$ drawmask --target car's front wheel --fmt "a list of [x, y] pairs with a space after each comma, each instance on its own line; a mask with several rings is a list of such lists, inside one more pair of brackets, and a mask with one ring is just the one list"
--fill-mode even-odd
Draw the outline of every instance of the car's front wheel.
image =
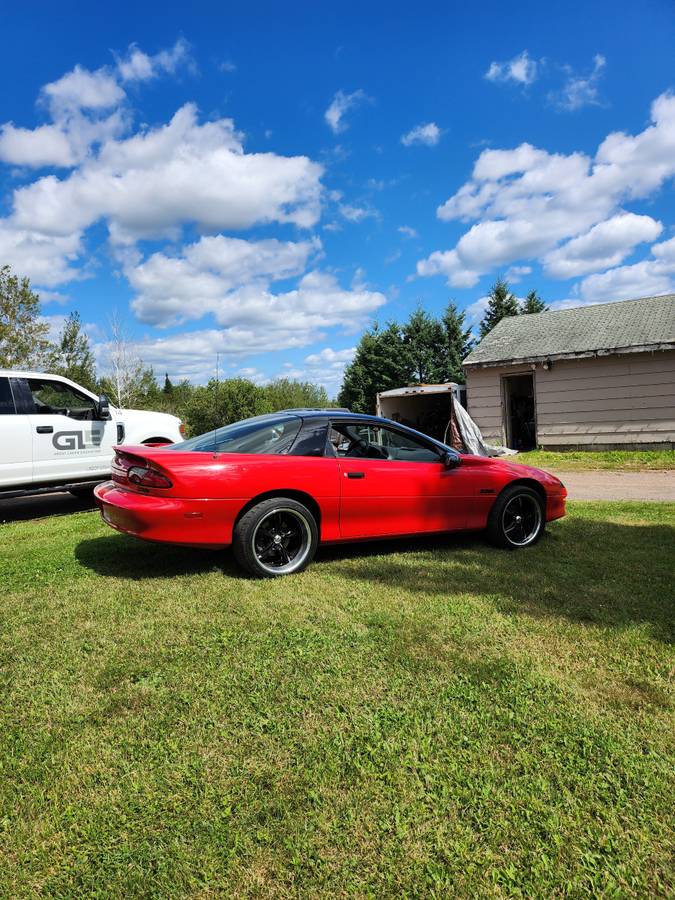
[[304, 505], [290, 498], [280, 497], [262, 501], [246, 512], [236, 524], [233, 537], [233, 551], [236, 560], [241, 567], [256, 577], [275, 577], [302, 571], [314, 557], [318, 541], [318, 527], [314, 516]]
[[489, 539], [494, 545], [507, 549], [518, 549], [530, 546], [538, 541], [545, 529], [545, 514], [544, 503], [537, 491], [524, 485], [513, 485], [502, 492], [495, 502], [488, 519], [487, 534]]

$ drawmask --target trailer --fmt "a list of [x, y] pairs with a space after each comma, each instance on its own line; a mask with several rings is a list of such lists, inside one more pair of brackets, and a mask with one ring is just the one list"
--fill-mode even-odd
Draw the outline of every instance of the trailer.
[[479, 430], [466, 411], [467, 401], [466, 386], [451, 382], [442, 384], [426, 384], [403, 387], [381, 392], [376, 395], [376, 414], [416, 429], [459, 451], [484, 456], [500, 456], [515, 452], [506, 448], [487, 445], [483, 440]]
[[448, 444], [449, 431], [448, 427], [452, 419], [453, 403], [459, 403], [466, 409], [466, 389], [464, 385], [450, 382], [442, 384], [426, 384], [402, 387], [378, 393], [376, 399], [376, 414], [414, 428]]

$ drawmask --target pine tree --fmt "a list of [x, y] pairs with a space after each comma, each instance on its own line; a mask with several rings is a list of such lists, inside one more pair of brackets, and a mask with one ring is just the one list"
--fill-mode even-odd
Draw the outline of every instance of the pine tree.
[[12, 274], [10, 265], [0, 266], [0, 368], [33, 368], [42, 367], [49, 349], [49, 343], [47, 339], [48, 325], [40, 320], [40, 301], [38, 295], [31, 290], [28, 278], [20, 279]]
[[539, 296], [536, 290], [531, 290], [527, 295], [521, 309], [521, 313], [524, 314], [539, 313], [547, 310], [548, 308], [544, 302]]
[[68, 378], [90, 390], [95, 390], [97, 385], [95, 361], [88, 336], [82, 329], [82, 325], [79, 313], [73, 311], [66, 320], [56, 343], [51, 353], [50, 366], [51, 371]]
[[465, 379], [461, 361], [469, 354], [473, 342], [470, 329], [465, 329], [465, 313], [459, 311], [454, 303], [450, 301], [442, 318], [445, 342], [444, 353], [445, 357], [444, 364], [445, 377], [441, 380], [459, 383], [464, 383]]
[[170, 396], [173, 392], [173, 385], [167, 373], [165, 371], [165, 380], [163, 389], [163, 393]]
[[410, 368], [413, 383], [425, 384], [442, 383], [447, 379], [446, 350], [446, 338], [443, 324], [418, 306], [403, 327], [402, 334], [406, 363]]
[[373, 413], [375, 409], [376, 396], [378, 392], [403, 386], [412, 381], [412, 369], [407, 354], [400, 327], [392, 321], [382, 331], [377, 324], [363, 334], [359, 342], [354, 359], [346, 368], [342, 387], [338, 396], [338, 404], [359, 413]]
[[488, 303], [485, 314], [480, 324], [480, 338], [485, 337], [503, 318], [519, 315], [520, 311], [517, 298], [510, 291], [508, 285], [503, 279], [498, 279], [493, 286], [488, 296]]

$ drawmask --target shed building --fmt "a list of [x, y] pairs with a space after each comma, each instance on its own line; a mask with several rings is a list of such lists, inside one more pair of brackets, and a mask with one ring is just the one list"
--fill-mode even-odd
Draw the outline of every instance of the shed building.
[[557, 310], [502, 319], [465, 359], [468, 411], [488, 443], [504, 444], [520, 451], [538, 446], [553, 449], [673, 449], [675, 445], [675, 294]]

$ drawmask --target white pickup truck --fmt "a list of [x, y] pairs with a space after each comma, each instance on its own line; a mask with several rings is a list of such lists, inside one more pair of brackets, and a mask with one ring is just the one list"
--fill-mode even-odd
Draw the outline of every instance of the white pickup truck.
[[34, 372], [0, 370], [0, 499], [52, 491], [70, 491], [75, 494], [84, 493], [110, 476], [114, 446], [119, 444], [174, 443], [183, 440], [184, 428], [180, 418], [164, 413], [113, 408], [105, 396], [99, 397], [64, 377]]

